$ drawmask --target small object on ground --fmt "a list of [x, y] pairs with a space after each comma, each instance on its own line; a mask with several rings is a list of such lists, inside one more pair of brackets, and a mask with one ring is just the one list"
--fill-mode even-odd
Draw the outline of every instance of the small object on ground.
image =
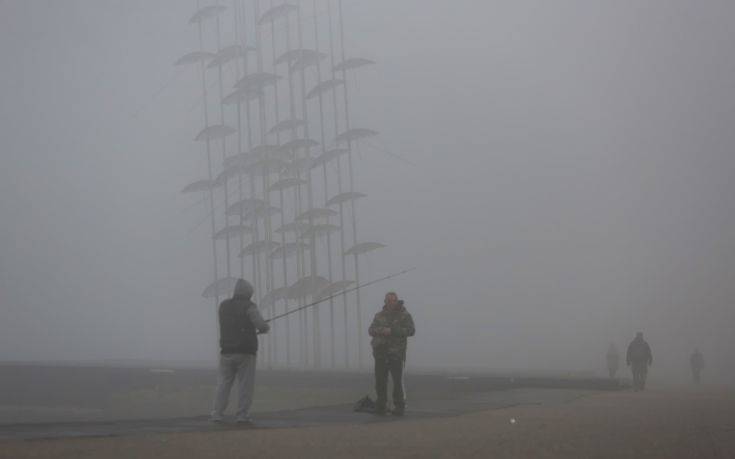
[[[375, 402], [371, 399], [369, 395], [366, 396], [357, 401], [353, 407], [353, 411], [357, 412], [361, 412], [376, 413], [377, 411]], [[383, 414], [385, 411], [383, 409]]]
[[516, 423], [516, 419], [514, 418], [510, 418], [510, 424], [514, 424]]

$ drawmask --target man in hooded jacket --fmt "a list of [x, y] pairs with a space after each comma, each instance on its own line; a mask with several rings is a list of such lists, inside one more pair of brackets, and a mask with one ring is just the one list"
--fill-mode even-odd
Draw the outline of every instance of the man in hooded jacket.
[[224, 412], [228, 404], [229, 396], [233, 383], [237, 378], [238, 392], [238, 408], [236, 414], [236, 421], [240, 423], [250, 423], [249, 411], [253, 398], [258, 341], [257, 334], [268, 332], [270, 327], [264, 320], [257, 307], [251, 300], [253, 289], [252, 285], [243, 279], [239, 279], [236, 283], [233, 297], [222, 302], [219, 307], [220, 347], [219, 374], [213, 409], [211, 416], [212, 422], [222, 422]]
[[385, 414], [387, 402], [387, 381], [390, 373], [393, 384], [393, 402], [394, 406], [393, 415], [402, 416], [405, 410], [405, 392], [403, 386], [403, 372], [406, 356], [407, 338], [415, 335], [415, 327], [412, 317], [407, 311], [403, 303], [394, 292], [388, 292], [385, 297], [385, 302], [382, 310], [376, 314], [372, 323], [369, 328], [369, 334], [372, 338], [371, 344], [375, 361], [376, 414]]

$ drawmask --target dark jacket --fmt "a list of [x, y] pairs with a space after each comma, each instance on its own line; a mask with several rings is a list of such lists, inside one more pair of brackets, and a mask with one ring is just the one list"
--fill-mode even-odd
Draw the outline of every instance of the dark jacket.
[[698, 351], [696, 351], [691, 355], [690, 360], [690, 364], [693, 369], [697, 369], [700, 370], [704, 368], [704, 359], [702, 353]]
[[[382, 311], [376, 314], [369, 328], [369, 333], [372, 338], [371, 343], [374, 355], [393, 355], [397, 357], [405, 359], [407, 344], [407, 338], [415, 335], [415, 326], [411, 315], [409, 314], [401, 301], [400, 306], [397, 310], [391, 310], [384, 306]], [[390, 336], [383, 336], [378, 333], [379, 328], [391, 328]]]
[[257, 332], [266, 333], [270, 328], [260, 314], [256, 305], [250, 300], [254, 289], [247, 281], [241, 279], [237, 281], [233, 297], [222, 302], [219, 307], [220, 347], [222, 354], [256, 354], [258, 349]]
[[642, 338], [636, 337], [630, 344], [627, 350], [626, 361], [628, 365], [651, 365], [653, 360], [651, 350], [649, 344]]

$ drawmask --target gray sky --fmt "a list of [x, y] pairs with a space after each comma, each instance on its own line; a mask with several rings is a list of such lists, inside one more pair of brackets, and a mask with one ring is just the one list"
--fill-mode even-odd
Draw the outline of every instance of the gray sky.
[[[364, 292], [366, 321], [379, 308], [384, 290], [397, 289], [417, 321], [418, 334], [411, 344], [410, 361], [419, 366], [476, 365], [497, 368], [600, 370], [610, 340], [622, 348], [637, 330], [645, 331], [663, 374], [684, 375], [690, 349], [701, 346], [713, 372], [733, 380], [730, 351], [734, 348], [735, 252], [733, 199], [735, 120], [733, 3], [728, 1], [530, 1], [344, 0], [348, 54], [378, 61], [351, 82], [354, 125], [379, 130], [378, 148], [364, 145], [357, 160], [359, 190], [369, 196], [359, 203], [360, 233], [391, 248], [371, 254], [363, 263], [365, 280], [413, 265], [419, 270]], [[214, 354], [213, 304], [199, 296], [212, 275], [205, 207], [195, 197], [179, 194], [183, 185], [203, 177], [207, 164], [200, 145], [192, 140], [202, 125], [198, 72], [171, 66], [180, 55], [197, 48], [196, 29], [187, 25], [195, 2], [0, 0], [0, 49], [5, 61], [0, 76], [0, 360], [207, 359]]]

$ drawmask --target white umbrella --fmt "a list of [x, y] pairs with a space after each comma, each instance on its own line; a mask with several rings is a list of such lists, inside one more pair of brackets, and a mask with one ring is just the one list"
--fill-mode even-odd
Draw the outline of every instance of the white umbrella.
[[225, 170], [231, 168], [235, 168], [239, 169], [238, 173], [243, 173], [245, 172], [244, 168], [255, 161], [253, 158], [248, 152], [244, 152], [240, 153], [226, 157], [223, 162], [223, 167]]
[[252, 227], [245, 225], [230, 225], [217, 232], [214, 237], [219, 240], [223, 240], [229, 238], [240, 237], [240, 236], [253, 233]]
[[377, 249], [387, 247], [383, 244], [372, 242], [362, 242], [364, 243], [359, 243], [355, 245], [346, 251], [344, 255], [358, 255], [366, 253]]
[[217, 280], [205, 288], [202, 294], [203, 298], [214, 298], [220, 296], [231, 296], [234, 292], [235, 285], [238, 279], [233, 277], [225, 277]]
[[265, 159], [260, 159], [246, 166], [246, 172], [261, 176], [267, 176], [274, 173], [277, 173], [286, 167], [286, 163], [282, 160], [275, 158], [263, 158]]
[[214, 53], [203, 51], [195, 51], [186, 54], [177, 60], [174, 64], [176, 66], [193, 64], [206, 63], [215, 58], [216, 55]]
[[287, 233], [291, 232], [294, 233], [299, 234], [308, 229], [310, 225], [308, 223], [300, 221], [295, 221], [283, 225], [274, 231], [277, 233]]
[[226, 181], [232, 178], [244, 173], [245, 168], [239, 165], [234, 165], [226, 168], [218, 175], [214, 181], [215, 186], [219, 187], [224, 185]]
[[243, 257], [261, 253], [266, 252], [270, 252], [276, 249], [280, 244], [274, 241], [260, 240], [262, 241], [256, 241], [249, 244], [243, 248], [238, 257]]
[[275, 60], [276, 66], [284, 63], [294, 64], [292, 63], [302, 60], [311, 60], [314, 62], [326, 58], [326, 54], [314, 50], [308, 49], [293, 49], [283, 53]]
[[325, 164], [328, 163], [342, 155], [348, 153], [349, 151], [348, 149], [340, 148], [336, 148], [324, 152], [315, 158], [312, 167], [320, 167]]
[[290, 286], [288, 295], [290, 299], [297, 299], [315, 294], [330, 284], [326, 278], [319, 276], [307, 276], [300, 279]]
[[217, 140], [233, 134], [237, 132], [235, 129], [225, 125], [213, 125], [205, 128], [199, 132], [195, 138], [196, 141]]
[[207, 179], [203, 179], [189, 184], [182, 189], [182, 193], [190, 193], [208, 191], [215, 186], [214, 182]]
[[305, 121], [298, 119], [287, 119], [279, 122], [267, 132], [272, 135], [281, 133], [285, 131], [289, 131], [300, 128], [305, 125]]
[[322, 53], [306, 53], [301, 56], [291, 64], [290, 69], [294, 72], [298, 71], [302, 71], [308, 68], [308, 67], [316, 65], [320, 61], [327, 56]]
[[226, 215], [230, 216], [235, 215], [244, 215], [248, 212], [258, 208], [259, 207], [265, 206], [265, 201], [261, 199], [255, 198], [246, 198], [230, 205], [226, 210]]
[[300, 250], [308, 250], [310, 247], [310, 245], [302, 242], [288, 242], [284, 245], [280, 246], [271, 252], [270, 257], [273, 259], [279, 259], [285, 256], [290, 257], [296, 254]]
[[373, 130], [362, 128], [353, 128], [342, 133], [336, 137], [336, 142], [349, 142], [359, 140], [363, 138], [374, 136], [378, 134], [378, 132]]
[[298, 10], [298, 6], [293, 4], [283, 3], [283, 4], [275, 6], [269, 9], [263, 13], [258, 21], [258, 25], [262, 25], [280, 18], [285, 17], [290, 13], [294, 11]]
[[326, 204], [328, 206], [338, 205], [346, 202], [351, 201], [365, 197], [367, 196], [363, 193], [357, 192], [345, 192], [337, 195], [329, 199]]
[[270, 157], [279, 157], [282, 152], [282, 147], [278, 145], [263, 144], [265, 145], [259, 145], [254, 147], [250, 150], [250, 154], [255, 158], [260, 159], [264, 159]]
[[210, 18], [214, 17], [222, 12], [226, 10], [226, 7], [218, 5], [209, 5], [211, 6], [206, 6], [196, 11], [189, 21], [189, 24], [194, 24]]
[[281, 146], [282, 150], [290, 152], [294, 150], [300, 149], [304, 148], [305, 149], [316, 147], [320, 144], [314, 140], [310, 139], [294, 139], [288, 142], [287, 142]]
[[243, 220], [248, 220], [252, 218], [259, 219], [272, 216], [280, 212], [280, 208], [273, 206], [259, 206], [243, 214]]
[[350, 58], [334, 66], [334, 70], [335, 72], [355, 69], [363, 66], [375, 64], [374, 61], [362, 58]]
[[317, 224], [311, 225], [305, 229], [299, 236], [305, 239], [313, 237], [318, 237], [332, 233], [340, 229], [340, 227], [333, 224], [324, 223], [322, 224]]
[[325, 92], [333, 89], [345, 83], [343, 79], [331, 79], [322, 82], [318, 84], [307, 93], [306, 99], [311, 99]]
[[310, 157], [305, 157], [301, 158], [296, 158], [286, 163], [285, 169], [289, 174], [294, 175], [310, 170], [313, 166], [314, 159]]
[[307, 220], [311, 219], [331, 217], [332, 216], [337, 215], [337, 212], [331, 209], [323, 208], [314, 208], [302, 213], [296, 217], [296, 220]]
[[263, 296], [260, 302], [260, 308], [269, 307], [279, 300], [287, 300], [289, 288], [287, 287], [281, 287], [270, 291]]
[[285, 178], [278, 181], [273, 184], [269, 187], [268, 191], [280, 191], [288, 189], [294, 187], [307, 184], [307, 181], [305, 180], [293, 177], [294, 178]]
[[264, 72], [257, 72], [245, 76], [238, 80], [234, 87], [238, 88], [261, 91], [265, 88], [276, 83], [281, 77], [272, 73]]
[[240, 88], [235, 90], [226, 96], [222, 100], [223, 105], [235, 105], [246, 102], [251, 101], [257, 100], [264, 93], [260, 90], [248, 89], [244, 88]]
[[233, 44], [222, 48], [215, 56], [213, 60], [208, 64], [207, 68], [215, 68], [220, 65], [224, 65], [236, 58], [242, 58], [246, 56], [247, 52], [256, 50], [252, 47], [243, 47], [237, 44]]

